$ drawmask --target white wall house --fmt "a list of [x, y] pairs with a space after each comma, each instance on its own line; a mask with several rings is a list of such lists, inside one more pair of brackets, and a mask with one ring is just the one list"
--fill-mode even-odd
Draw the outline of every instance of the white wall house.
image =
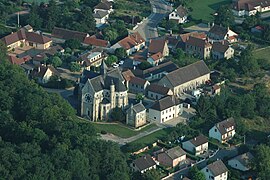
[[208, 151], [208, 141], [206, 137], [202, 135], [200, 135], [194, 138], [189, 140], [182, 143], [182, 148], [190, 152], [195, 154], [196, 156], [202, 154], [207, 151]]
[[155, 102], [153, 106], [149, 108], [149, 115], [148, 115], [150, 120], [160, 123], [163, 123], [181, 115], [183, 111], [183, 104], [177, 99], [173, 96], [167, 96]]
[[235, 16], [247, 16], [256, 15], [257, 12], [261, 12], [259, 13], [265, 12], [270, 10], [270, 1], [268, 0], [239, 0], [234, 2], [232, 7], [232, 11]]
[[169, 14], [169, 20], [174, 20], [178, 22], [176, 23], [182, 24], [186, 22], [187, 22], [187, 11], [184, 7], [180, 5], [179, 7]]
[[224, 143], [231, 139], [235, 134], [235, 123], [233, 118], [229, 118], [225, 120], [216, 124], [209, 130], [209, 137], [216, 139], [222, 143]]
[[229, 160], [228, 161], [228, 165], [235, 169], [242, 171], [247, 171], [251, 169], [251, 161], [254, 157], [251, 153], [247, 152], [247, 153], [242, 154], [235, 157]]
[[205, 175], [205, 179], [208, 180], [227, 180], [228, 178], [228, 170], [224, 163], [220, 160], [216, 161], [208, 165], [200, 171]]

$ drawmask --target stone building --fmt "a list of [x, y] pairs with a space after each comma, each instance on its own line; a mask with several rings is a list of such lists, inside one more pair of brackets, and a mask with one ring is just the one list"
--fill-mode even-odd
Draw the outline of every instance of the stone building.
[[131, 104], [130, 108], [127, 109], [126, 122], [126, 124], [131, 126], [135, 128], [137, 128], [146, 124], [147, 122], [146, 108], [144, 106], [141, 102], [135, 105]]

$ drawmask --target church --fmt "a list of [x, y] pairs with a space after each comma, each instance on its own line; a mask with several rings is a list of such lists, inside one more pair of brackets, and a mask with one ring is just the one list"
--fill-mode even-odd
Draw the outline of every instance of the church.
[[104, 61], [103, 61], [100, 67], [100, 73], [85, 70], [82, 75], [80, 79], [79, 88], [79, 98], [81, 102], [81, 116], [89, 119], [92, 121], [107, 120], [111, 111], [117, 107], [124, 109], [128, 104], [128, 90], [124, 83], [126, 82], [122, 75], [119, 69], [115, 68], [111, 70], [109, 70]]

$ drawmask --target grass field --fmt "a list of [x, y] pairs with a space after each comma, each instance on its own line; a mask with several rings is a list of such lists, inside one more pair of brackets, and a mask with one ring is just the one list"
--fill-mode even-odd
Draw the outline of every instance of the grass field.
[[130, 143], [131, 144], [139, 144], [143, 146], [141, 147], [143, 147], [152, 143], [153, 143], [158, 140], [162, 138], [163, 137], [167, 136], [171, 130], [170, 128], [165, 128], [167, 129], [162, 129], [151, 134], [147, 136], [141, 138], [137, 140]]
[[144, 131], [148, 130], [152, 128], [156, 128], [157, 126], [154, 124], [152, 124], [148, 125], [140, 130], [136, 131], [133, 130], [121, 124], [105, 124], [91, 123], [97, 130], [100, 133], [102, 130], [108, 132], [106, 133], [111, 133], [117, 136], [124, 138], [128, 138], [136, 135], [143, 131]]
[[191, 15], [193, 19], [198, 20], [202, 19], [203, 21], [212, 22], [213, 20], [213, 13], [222, 5], [230, 4], [231, 0], [192, 0], [188, 5], [188, 7], [192, 9], [192, 12], [189, 14]]
[[265, 59], [270, 60], [270, 46], [262, 49], [255, 50], [253, 54], [255, 58], [256, 57], [258, 59]]

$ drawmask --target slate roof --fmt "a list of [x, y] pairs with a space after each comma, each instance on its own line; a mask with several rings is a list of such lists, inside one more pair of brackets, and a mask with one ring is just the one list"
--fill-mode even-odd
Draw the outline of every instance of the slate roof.
[[56, 27], [55, 26], [52, 32], [52, 36], [56, 38], [67, 40], [72, 39], [76, 39], [80, 41], [80, 42], [84, 42], [84, 39], [89, 36], [87, 33], [85, 33], [77, 31], [70, 30]]
[[233, 126], [234, 128], [231, 130], [235, 129], [235, 124], [234, 118], [230, 117], [232, 118], [229, 118], [216, 124], [216, 126], [219, 131], [222, 135], [228, 132], [227, 129], [232, 127]]
[[207, 168], [210, 170], [214, 177], [215, 177], [224, 173], [228, 171], [227, 167], [225, 165], [221, 160], [218, 160], [214, 162], [208, 165], [207, 164]]
[[166, 154], [173, 160], [178, 158], [186, 154], [186, 152], [179, 146], [177, 146], [175, 147], [165, 151]]
[[190, 81], [210, 73], [210, 71], [209, 69], [203, 60], [196, 62], [187, 66], [180, 68], [172, 72], [167, 74], [166, 76], [170, 82], [174, 87]]
[[177, 14], [182, 18], [187, 15], [187, 11], [186, 8], [185, 8], [181, 5], [177, 7], [179, 8], [176, 9]]
[[133, 72], [135, 76], [138, 76], [142, 78], [146, 78], [151, 76], [151, 74], [153, 75], [158, 74], [164, 72], [168, 73], [178, 69], [177, 65], [170, 61], [166, 62], [165, 62], [161, 64], [160, 64], [157, 66], [152, 67], [145, 70], [136, 69], [131, 71]]
[[159, 94], [163, 95], [167, 95], [170, 90], [170, 88], [162, 86], [157, 84], [152, 83], [148, 86], [147, 86], [146, 90], [149, 91]]
[[142, 103], [139, 103], [133, 106], [133, 110], [135, 113], [139, 113], [145, 110], [146, 110], [146, 109]]
[[101, 2], [97, 5], [96, 5], [94, 9], [98, 9], [109, 10], [112, 8], [112, 4], [110, 2], [104, 1], [105, 2]]
[[157, 110], [158, 111], [162, 111], [176, 105], [180, 104], [180, 99], [179, 101], [176, 97], [172, 96], [165, 96], [167, 97], [163, 97], [163, 98], [158, 100], [152, 105], [151, 109]]
[[254, 156], [249, 152], [242, 154], [235, 157], [230, 160], [236, 160], [240, 162], [243, 166], [248, 167], [250, 166], [250, 163], [253, 158], [254, 160]]
[[163, 39], [151, 39], [150, 42], [148, 49], [148, 53], [153, 54], [155, 54], [159, 52], [163, 54], [164, 47], [167, 42], [167, 40]]
[[212, 50], [218, 52], [224, 53], [228, 50], [230, 46], [229, 47], [229, 43], [223, 41], [221, 42], [214, 42], [212, 46]]
[[147, 169], [155, 165], [156, 165], [155, 161], [153, 160], [151, 156], [147, 154], [147, 155], [141, 157], [135, 160], [134, 159], [134, 163], [140, 171]]
[[130, 83], [134, 84], [138, 84], [139, 85], [144, 86], [147, 81], [147, 80], [137, 77], [131, 77], [130, 82]]
[[196, 147], [206, 143], [208, 142], [207, 138], [203, 135], [202, 134], [198, 136], [190, 140], [189, 139], [190, 143], [191, 143]]
[[95, 11], [97, 12], [93, 14], [93, 17], [96, 18], [102, 19], [103, 18], [109, 14], [109, 13], [105, 11], [99, 11], [101, 10], [97, 11]]
[[38, 67], [34, 71], [33, 70], [31, 75], [34, 77], [38, 77], [43, 78], [46, 72], [49, 70], [54, 74], [52, 75], [60, 76], [60, 73], [52, 66], [51, 66], [47, 65], [49, 66], [41, 65]]
[[225, 37], [226, 36], [228, 32], [228, 28], [223, 27], [215, 24], [209, 31], [209, 33], [211, 33], [217, 35], [221, 37]]

